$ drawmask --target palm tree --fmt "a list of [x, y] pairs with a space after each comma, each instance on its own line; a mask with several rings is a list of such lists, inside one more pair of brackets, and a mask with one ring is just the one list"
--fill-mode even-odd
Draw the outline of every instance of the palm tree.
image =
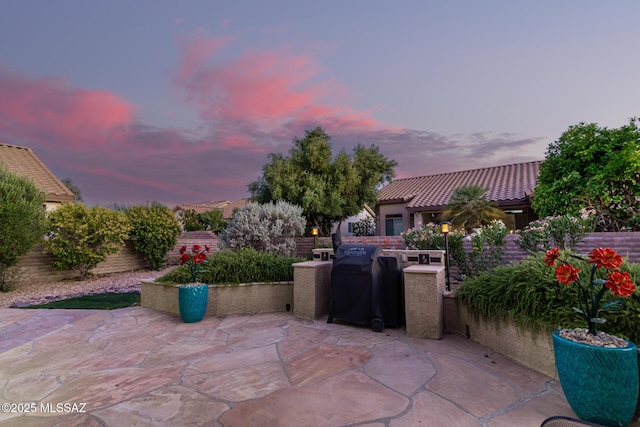
[[488, 200], [487, 195], [489, 190], [479, 185], [468, 185], [459, 187], [455, 189], [448, 203], [444, 208], [440, 219], [452, 222], [452, 226], [463, 228], [468, 233], [475, 228], [488, 224], [493, 220], [505, 218], [505, 213], [492, 202]]

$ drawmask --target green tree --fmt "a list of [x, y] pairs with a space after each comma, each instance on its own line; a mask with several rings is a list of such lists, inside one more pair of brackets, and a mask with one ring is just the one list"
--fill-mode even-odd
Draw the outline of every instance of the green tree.
[[0, 275], [0, 291], [5, 292], [12, 288], [10, 269], [18, 263], [21, 257], [25, 255], [36, 243], [42, 240], [47, 229], [47, 225], [44, 207], [45, 199], [44, 193], [36, 187], [31, 180], [14, 174], [5, 169], [0, 164], [0, 225]]
[[204, 228], [205, 229], [217, 234], [224, 230], [226, 228], [227, 222], [224, 218], [222, 210], [217, 209], [212, 209], [204, 212], [199, 215], [199, 219]]
[[61, 181], [74, 195], [75, 197], [75, 202], [81, 202], [83, 201], [80, 188], [73, 183], [71, 179], [68, 178]]
[[166, 254], [177, 244], [177, 236], [181, 233], [181, 228], [178, 221], [167, 207], [154, 201], [151, 205], [130, 207], [125, 211], [131, 227], [129, 236], [133, 241], [134, 249], [138, 252], [144, 255], [145, 259], [153, 270], [158, 270], [164, 266], [166, 261]]
[[54, 267], [60, 270], [73, 270], [80, 275], [81, 280], [85, 279], [88, 273], [101, 262], [105, 261], [108, 255], [116, 252], [124, 245], [124, 239], [128, 237], [129, 225], [126, 215], [121, 212], [112, 211], [100, 206], [89, 208], [81, 202], [76, 204], [66, 204], [49, 214], [50, 229], [45, 242], [45, 250], [54, 256]]
[[468, 233], [472, 232], [474, 228], [478, 228], [489, 224], [495, 220], [500, 220], [505, 218], [504, 212], [488, 199], [487, 195], [489, 190], [481, 186], [476, 185], [460, 186], [455, 189], [449, 201], [441, 214], [441, 219], [445, 221], [450, 221], [454, 227], [458, 227], [463, 229]]
[[311, 131], [306, 131], [303, 139], [294, 138], [292, 148], [287, 156], [280, 153], [269, 155], [271, 161], [263, 167], [263, 174], [258, 180], [249, 184], [248, 188], [253, 200], [262, 203], [283, 200], [302, 207], [309, 226], [320, 226], [324, 235], [329, 235], [333, 224], [360, 212], [365, 204], [375, 205], [379, 186], [393, 179], [396, 161], [387, 159], [374, 145], [368, 148], [358, 144], [349, 155], [344, 150], [332, 159], [330, 138], [319, 126]]
[[578, 215], [581, 208], [595, 209], [596, 213], [594, 222], [596, 231], [617, 231], [627, 229], [640, 230], [640, 132], [636, 123], [637, 119], [631, 119], [629, 124], [616, 129], [601, 128], [596, 124], [581, 123], [566, 130], [558, 140], [549, 145], [544, 162], [540, 165], [540, 172], [532, 203], [535, 212], [541, 217], [567, 214]]

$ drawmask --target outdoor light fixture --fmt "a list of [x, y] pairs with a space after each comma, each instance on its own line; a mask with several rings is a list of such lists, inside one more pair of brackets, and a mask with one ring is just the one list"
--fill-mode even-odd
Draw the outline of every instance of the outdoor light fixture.
[[311, 233], [314, 238], [314, 249], [318, 248], [317, 247], [319, 230], [321, 228], [318, 226], [312, 226], [311, 229]]
[[450, 228], [451, 222], [441, 222], [440, 225], [441, 232], [444, 236], [445, 244], [445, 264], [446, 286], [446, 291], [450, 291], [449, 255], [448, 240], [448, 233], [450, 232]]
[[449, 233], [450, 229], [450, 222], [442, 222], [440, 225], [442, 234], [446, 235]]

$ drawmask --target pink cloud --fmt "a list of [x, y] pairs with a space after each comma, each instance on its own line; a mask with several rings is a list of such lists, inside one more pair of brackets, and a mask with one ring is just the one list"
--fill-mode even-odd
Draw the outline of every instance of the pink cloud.
[[65, 137], [71, 145], [80, 145], [87, 141], [97, 144], [102, 144], [108, 139], [124, 137], [126, 125], [132, 122], [135, 114], [135, 107], [113, 93], [106, 91], [73, 88], [63, 79], [44, 78], [32, 80], [15, 73], [0, 69], [0, 131], [16, 133], [33, 138], [37, 131], [41, 133], [53, 133]]
[[200, 36], [180, 40], [180, 47], [183, 51], [174, 84], [189, 105], [193, 106], [204, 120], [225, 122], [232, 121], [239, 124], [248, 123], [264, 131], [272, 131], [283, 126], [294, 127], [300, 133], [308, 123], [331, 123], [333, 127], [354, 131], [358, 129], [367, 130], [384, 127], [384, 124], [373, 118], [368, 110], [354, 111], [339, 104], [348, 92], [346, 87], [323, 75], [325, 70], [309, 55], [295, 55], [276, 50], [247, 51], [236, 58], [223, 63], [216, 57], [223, 42], [218, 38], [207, 39]]

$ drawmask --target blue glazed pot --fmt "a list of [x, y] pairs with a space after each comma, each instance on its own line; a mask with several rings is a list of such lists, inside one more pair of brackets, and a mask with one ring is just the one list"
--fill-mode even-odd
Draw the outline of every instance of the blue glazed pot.
[[193, 323], [202, 320], [206, 312], [208, 300], [208, 284], [200, 284], [202, 285], [190, 286], [179, 286], [179, 310], [182, 320], [186, 323]]
[[583, 420], [611, 427], [627, 426], [633, 417], [638, 399], [638, 357], [636, 345], [630, 341], [626, 348], [610, 348], [596, 347], [578, 343], [562, 338], [557, 331], [553, 331], [553, 339], [555, 360], [560, 382], [566, 398], [574, 412]]

